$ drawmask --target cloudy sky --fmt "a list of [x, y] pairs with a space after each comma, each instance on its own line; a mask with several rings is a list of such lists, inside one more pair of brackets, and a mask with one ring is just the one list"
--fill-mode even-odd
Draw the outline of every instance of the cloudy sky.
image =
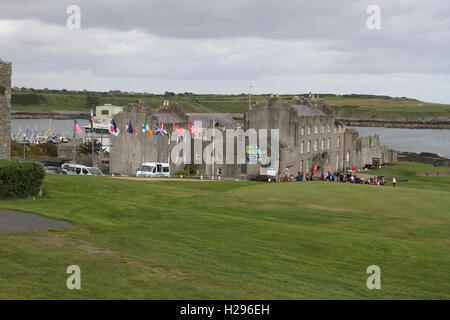
[[[0, 0], [0, 58], [14, 63], [13, 85], [40, 88], [142, 91], [159, 93], [164, 91], [206, 93], [246, 93], [250, 84], [254, 93], [364, 93], [406, 96], [434, 102], [450, 103], [450, 7], [447, 0], [307, 0], [148, 0], [144, 1], [44, 0]], [[381, 10], [381, 29], [368, 30], [366, 22], [370, 15], [366, 11], [369, 5], [377, 5]], [[69, 5], [77, 5], [81, 10], [81, 29], [71, 29], [67, 27]]]

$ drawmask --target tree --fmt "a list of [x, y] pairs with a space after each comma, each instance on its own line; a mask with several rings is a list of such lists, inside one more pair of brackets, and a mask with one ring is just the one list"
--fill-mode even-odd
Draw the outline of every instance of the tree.
[[[83, 154], [92, 154], [92, 144], [90, 141], [85, 143], [81, 146], [80, 151]], [[94, 152], [97, 153], [102, 150], [102, 147], [101, 143], [96, 140], [94, 140]]]
[[100, 100], [98, 96], [91, 95], [87, 95], [86, 98], [86, 108], [89, 109], [93, 109], [98, 105], [100, 104]]

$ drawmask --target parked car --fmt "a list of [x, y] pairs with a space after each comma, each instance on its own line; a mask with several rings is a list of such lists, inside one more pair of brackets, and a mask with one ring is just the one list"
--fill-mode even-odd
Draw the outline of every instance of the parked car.
[[69, 174], [88, 175], [103, 175], [102, 171], [99, 168], [95, 167], [89, 167], [82, 165], [76, 164], [66, 163], [62, 165], [62, 169], [67, 170]]
[[68, 174], [68, 171], [64, 169], [62, 169], [58, 167], [50, 166], [45, 166], [44, 168], [46, 173], [51, 174]]
[[170, 165], [167, 163], [160, 163], [149, 162], [145, 163], [142, 163], [141, 167], [139, 169], [136, 174], [137, 177], [170, 177]]

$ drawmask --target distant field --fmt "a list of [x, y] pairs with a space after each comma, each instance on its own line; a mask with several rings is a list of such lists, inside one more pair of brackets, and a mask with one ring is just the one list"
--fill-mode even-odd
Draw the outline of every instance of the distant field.
[[[353, 185], [347, 183], [313, 182], [271, 184], [267, 183], [222, 181], [218, 182], [140, 181], [120, 180], [108, 177], [70, 176], [47, 176], [44, 183], [50, 197], [41, 200], [1, 201], [0, 207], [37, 213], [52, 218], [70, 221], [74, 227], [27, 233], [0, 233], [0, 299], [260, 299], [450, 299], [450, 178], [414, 177], [414, 171], [430, 170], [429, 166], [404, 163], [397, 163], [373, 173], [407, 179], [394, 188], [389, 186]], [[81, 290], [67, 290], [66, 285], [66, 268], [73, 263], [81, 268]], [[368, 290], [366, 286], [366, 267], [376, 264], [381, 268], [381, 290]]]
[[[361, 95], [347, 96], [341, 96], [325, 95], [324, 98], [329, 105], [333, 107], [335, 114], [341, 117], [351, 119], [409, 120], [450, 120], [450, 105], [428, 103], [412, 99]], [[175, 102], [182, 106], [185, 112], [214, 112], [241, 113], [248, 110], [248, 95], [208, 95], [179, 95], [169, 98], [170, 101]], [[86, 107], [86, 94], [39, 93], [46, 97], [47, 103], [36, 105], [13, 105], [13, 110], [27, 111], [31, 110], [40, 111], [57, 110], [88, 111]], [[119, 97], [99, 96], [100, 104], [110, 103], [116, 105], [125, 105], [142, 97], [135, 96]], [[143, 98], [146, 104], [155, 109], [160, 107], [165, 99], [163, 95], [144, 96]], [[252, 104], [257, 101], [265, 101], [269, 95], [252, 96]], [[291, 100], [293, 95], [282, 95], [282, 99]], [[21, 92], [15, 92], [14, 94], [28, 94]]]

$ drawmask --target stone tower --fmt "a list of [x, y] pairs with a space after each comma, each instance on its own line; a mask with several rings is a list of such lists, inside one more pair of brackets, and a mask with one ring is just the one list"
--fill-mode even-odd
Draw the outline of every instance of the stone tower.
[[11, 83], [12, 67], [11, 63], [4, 61], [0, 59], [0, 159], [10, 158], [11, 138]]

